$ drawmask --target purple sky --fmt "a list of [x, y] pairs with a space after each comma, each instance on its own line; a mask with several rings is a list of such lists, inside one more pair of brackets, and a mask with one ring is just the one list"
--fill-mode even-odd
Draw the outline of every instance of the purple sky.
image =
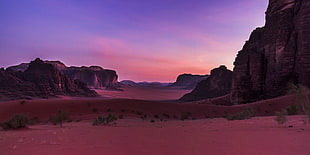
[[174, 81], [178, 74], [186, 73], [203, 74], [208, 74], [211, 69], [223, 64], [232, 69], [235, 56], [249, 36], [250, 32], [259, 26], [263, 26], [268, 0], [140, 0], [10, 0], [2, 0], [0, 4], [0, 67], [6, 67], [35, 59], [39, 57], [45, 60], [60, 60], [68, 66], [74, 65], [79, 66], [99, 65], [105, 68], [116, 70], [119, 76], [120, 80], [129, 79], [137, 81], [154, 81], [169, 82]]

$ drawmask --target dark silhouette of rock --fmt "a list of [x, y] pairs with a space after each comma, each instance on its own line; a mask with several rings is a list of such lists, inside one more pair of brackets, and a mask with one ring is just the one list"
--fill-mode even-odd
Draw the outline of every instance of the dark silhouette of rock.
[[270, 0], [266, 15], [266, 22], [264, 27], [258, 28], [252, 32], [250, 38], [245, 44], [242, 50], [238, 54], [234, 62], [233, 79], [231, 101], [235, 104], [242, 104], [252, 102], [259, 100], [272, 98], [286, 94], [288, 82], [289, 83], [301, 84], [310, 87], [310, 5], [310, 1], [306, 0], [287, 0], [283, 1], [277, 0]]
[[[108, 88], [113, 89], [117, 87], [118, 85], [118, 76], [115, 71], [106, 69], [104, 69], [101, 67], [97, 66], [85, 67], [86, 66], [78, 67], [68, 67], [63, 63], [59, 61], [44, 61], [45, 63], [52, 64], [57, 70], [75, 80], [79, 80], [87, 84], [88, 87], [93, 88]], [[8, 67], [8, 69], [16, 71], [20, 71], [25, 72], [29, 65], [29, 63], [22, 63], [22, 64], [14, 66]]]
[[166, 87], [170, 85], [171, 85], [171, 83], [167, 83], [153, 82], [136, 82], [129, 80], [124, 80], [119, 82], [120, 86], [131, 86], [146, 87]]
[[212, 70], [210, 75], [207, 79], [203, 80], [197, 84], [195, 89], [190, 93], [187, 94], [183, 96], [180, 100], [187, 101], [193, 101], [205, 99], [213, 98], [226, 95], [230, 93], [231, 89], [232, 73], [232, 71], [228, 70], [225, 66], [221, 66], [218, 68], [216, 68]]
[[191, 89], [195, 88], [196, 85], [201, 81], [206, 79], [210, 75], [198, 75], [186, 74], [182, 74], [178, 76], [176, 82], [175, 82], [170, 86], [175, 86], [182, 87], [186, 89]]
[[25, 98], [30, 98], [34, 97], [45, 98], [58, 95], [75, 96], [85, 96], [90, 97], [99, 96], [96, 92], [91, 90], [83, 83], [77, 80], [73, 80], [68, 76], [64, 75], [52, 65], [44, 62], [38, 58], [29, 64], [28, 68], [24, 72], [20, 71], [16, 72], [11, 68], [6, 70], [2, 69], [0, 71], [0, 84], [1, 98], [4, 100], [16, 99]]

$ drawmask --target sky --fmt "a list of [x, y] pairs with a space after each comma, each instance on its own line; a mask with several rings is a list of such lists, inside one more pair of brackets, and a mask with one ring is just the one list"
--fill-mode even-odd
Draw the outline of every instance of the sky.
[[173, 82], [179, 74], [187, 73], [198, 74], [209, 74], [210, 70], [221, 65], [226, 65], [229, 69], [233, 70], [233, 63], [237, 53], [249, 37], [251, 31], [265, 24], [265, 11], [269, 0], [145, 0], [14, 0], [1, 0], [0, 5], [0, 67], [6, 67], [33, 60], [37, 57], [47, 60], [60, 60], [68, 66], [86, 66], [97, 65], [107, 69], [116, 70], [120, 80], [148, 81]]

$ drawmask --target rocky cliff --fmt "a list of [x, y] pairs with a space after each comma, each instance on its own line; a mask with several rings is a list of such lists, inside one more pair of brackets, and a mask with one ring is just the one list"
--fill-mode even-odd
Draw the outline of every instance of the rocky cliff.
[[[79, 80], [87, 84], [88, 87], [95, 88], [104, 88], [102, 87], [109, 88], [115, 88], [118, 84], [117, 79], [118, 81], [118, 76], [114, 70], [103, 69], [103, 68], [98, 66], [84, 67], [86, 66], [78, 67], [68, 67], [63, 63], [59, 61], [45, 61], [45, 63], [52, 64], [57, 70], [75, 80]], [[29, 63], [22, 63], [22, 64], [15, 66], [8, 67], [8, 69], [16, 71], [26, 71], [29, 65]]]
[[176, 82], [173, 83], [172, 86], [184, 87], [186, 89], [192, 89], [196, 87], [194, 86], [198, 85], [196, 84], [203, 80], [209, 77], [207, 76], [209, 75], [198, 75], [186, 74], [182, 74], [177, 77]]
[[187, 101], [193, 101], [205, 99], [213, 98], [229, 94], [231, 90], [232, 78], [232, 71], [228, 70], [225, 66], [221, 66], [218, 68], [216, 68], [212, 70], [210, 75], [207, 79], [203, 80], [197, 84], [195, 88], [192, 92], [187, 94], [183, 96], [180, 100]]
[[83, 83], [77, 80], [73, 80], [68, 76], [64, 75], [52, 65], [41, 60], [37, 58], [29, 64], [27, 68], [24, 72], [20, 71], [17, 72], [10, 68], [6, 70], [2, 69], [0, 71], [0, 85], [1, 99], [5, 100], [36, 97], [43, 98], [59, 95], [74, 96], [85, 96], [92, 97], [97, 96], [97, 93], [91, 90]]
[[234, 62], [233, 79], [231, 101], [235, 104], [241, 104], [275, 97], [285, 95], [288, 83], [302, 84], [309, 87], [310, 85], [310, 0], [270, 0], [266, 15], [266, 22], [264, 27], [258, 28], [252, 32], [250, 38], [245, 44], [242, 50], [238, 54]]

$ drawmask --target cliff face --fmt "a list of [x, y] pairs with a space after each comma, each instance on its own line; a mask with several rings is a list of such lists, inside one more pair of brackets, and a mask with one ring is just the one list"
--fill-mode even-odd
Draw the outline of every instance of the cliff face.
[[183, 87], [186, 89], [191, 89], [195, 88], [196, 84], [203, 80], [209, 77], [207, 76], [209, 75], [198, 75], [186, 74], [182, 74], [178, 76], [176, 82], [173, 83], [172, 86], [176, 86]]
[[231, 89], [232, 73], [232, 71], [228, 70], [225, 66], [221, 66], [218, 68], [216, 68], [212, 70], [210, 75], [207, 79], [203, 80], [197, 84], [195, 88], [192, 92], [187, 94], [183, 96], [180, 100], [187, 101], [193, 101], [205, 99], [213, 98], [225, 95], [230, 93]]
[[115, 88], [117, 85], [118, 76], [115, 71], [111, 70], [104, 69], [98, 66], [93, 66], [89, 67], [69, 67], [62, 71], [67, 75], [69, 76], [73, 79], [77, 79], [87, 84], [87, 86], [95, 88], [99, 88], [103, 87], [110, 88]]
[[63, 74], [59, 71], [52, 65], [44, 62], [38, 58], [31, 62], [28, 67], [24, 72], [20, 71], [16, 72], [12, 68], [7, 70], [1, 69], [0, 72], [0, 91], [2, 95], [0, 95], [0, 99], [5, 100], [17, 99], [26, 98], [36, 97], [43, 98], [59, 95], [74, 96], [83, 96], [92, 97], [97, 96], [97, 93], [91, 90], [83, 83], [77, 80], [73, 80], [69, 77]]
[[234, 62], [233, 79], [231, 101], [235, 104], [241, 104], [275, 97], [285, 95], [288, 83], [302, 84], [309, 87], [310, 85], [310, 0], [270, 0], [266, 15], [266, 23], [264, 27], [258, 28], [252, 32], [250, 38], [245, 44], [242, 50], [238, 54]]
[[[104, 69], [98, 66], [84, 67], [86, 66], [80, 67], [69, 67], [65, 66], [62, 62], [58, 61], [44, 61], [45, 63], [53, 65], [57, 70], [75, 80], [79, 80], [87, 84], [88, 87], [95, 88], [100, 88], [104, 87], [109, 88], [115, 88], [117, 85], [118, 76], [114, 70], [110, 70]], [[8, 69], [16, 71], [20, 71], [25, 72], [29, 65], [29, 63], [22, 63], [22, 64], [15, 66], [8, 67]]]

